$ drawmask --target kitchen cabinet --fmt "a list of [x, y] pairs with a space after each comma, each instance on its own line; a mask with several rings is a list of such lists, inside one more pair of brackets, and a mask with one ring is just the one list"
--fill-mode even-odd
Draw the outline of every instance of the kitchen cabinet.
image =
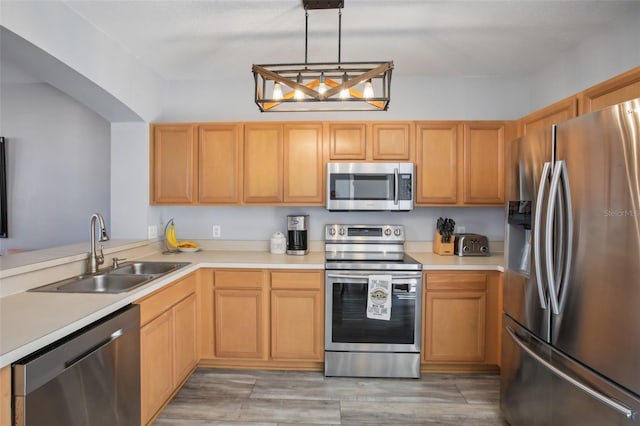
[[323, 205], [324, 197], [323, 146], [322, 123], [250, 123], [245, 125], [244, 140], [244, 202], [248, 204], [264, 204]]
[[198, 362], [196, 323], [196, 275], [192, 274], [136, 302], [140, 305], [141, 327], [141, 406], [142, 424], [148, 424], [183, 383]]
[[236, 269], [202, 269], [198, 283], [200, 328], [199, 335], [201, 360], [199, 364], [212, 367], [241, 368], [321, 369], [324, 357], [324, 273], [320, 270]]
[[214, 316], [214, 353], [216, 358], [248, 359], [262, 360], [267, 358], [268, 350], [268, 298], [265, 272], [261, 270], [221, 270], [214, 272], [214, 304], [213, 308]]
[[540, 129], [545, 129], [550, 132], [552, 125], [576, 117], [578, 112], [578, 98], [575, 96], [571, 96], [532, 113], [518, 120], [520, 129], [518, 133], [522, 136], [539, 130]]
[[329, 139], [328, 161], [388, 161], [409, 162], [413, 161], [414, 154], [413, 139], [413, 122], [381, 122], [331, 122], [327, 124]]
[[198, 126], [198, 202], [202, 204], [239, 204], [241, 200], [243, 171], [242, 166], [242, 126], [237, 124], [207, 124]]
[[581, 115], [636, 98], [640, 98], [640, 67], [637, 67], [585, 90], [578, 94], [580, 115]]
[[215, 124], [152, 124], [151, 159], [151, 204], [187, 205], [208, 204], [220, 205], [241, 203], [242, 177], [242, 124], [233, 124], [219, 123]]
[[151, 204], [190, 204], [196, 202], [196, 176], [197, 160], [196, 141], [197, 135], [195, 126], [191, 124], [164, 124], [160, 125], [152, 125], [152, 136], [150, 153], [151, 161]]
[[463, 124], [463, 204], [468, 205], [502, 205], [504, 201], [504, 172], [505, 138], [511, 139], [511, 131], [504, 122], [468, 122]]
[[12, 413], [12, 408], [11, 393], [12, 389], [11, 374], [11, 366], [8, 365], [0, 369], [0, 426], [10, 426], [13, 424]]
[[481, 121], [475, 122], [427, 122], [416, 122], [416, 206], [441, 205], [502, 205], [504, 201], [504, 170], [505, 140], [510, 140], [514, 135], [512, 122]]
[[322, 361], [324, 357], [324, 274], [320, 271], [299, 272], [283, 271], [271, 271], [271, 360], [301, 360]]
[[458, 199], [458, 180], [459, 124], [455, 122], [417, 122], [416, 127], [416, 183], [415, 200], [416, 204], [455, 204]]
[[423, 337], [422, 360], [424, 370], [439, 371], [495, 371], [499, 363], [499, 346], [501, 303], [501, 281], [496, 272], [484, 271], [430, 271], [425, 273], [426, 290], [424, 294]]

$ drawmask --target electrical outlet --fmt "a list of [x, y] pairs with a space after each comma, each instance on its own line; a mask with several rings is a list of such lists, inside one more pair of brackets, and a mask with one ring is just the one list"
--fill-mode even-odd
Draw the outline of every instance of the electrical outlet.
[[149, 225], [148, 228], [148, 238], [149, 240], [156, 239], [158, 236], [158, 229], [157, 225]]
[[213, 225], [212, 230], [212, 234], [213, 238], [221, 238], [221, 226], [219, 225]]
[[466, 227], [464, 226], [457, 226], [456, 231], [456, 233], [465, 233], [466, 231]]

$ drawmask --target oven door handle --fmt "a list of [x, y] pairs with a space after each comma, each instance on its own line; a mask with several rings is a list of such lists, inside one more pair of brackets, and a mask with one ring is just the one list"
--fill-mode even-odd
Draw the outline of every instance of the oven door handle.
[[[359, 279], [368, 280], [370, 275], [360, 275], [338, 274], [334, 274], [331, 273], [327, 274], [327, 278], [350, 279]], [[398, 279], [416, 279], [420, 277], [420, 273], [416, 273], [415, 275], [391, 275], [392, 281]], [[380, 275], [386, 275], [382, 271]]]

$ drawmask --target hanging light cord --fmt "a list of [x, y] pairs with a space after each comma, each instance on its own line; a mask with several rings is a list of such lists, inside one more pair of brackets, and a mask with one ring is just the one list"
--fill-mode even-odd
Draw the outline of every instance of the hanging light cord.
[[339, 22], [338, 41], [338, 63], [341, 63], [341, 26], [342, 14], [342, 10], [340, 7], [339, 12]]
[[305, 66], [308, 62], [307, 54], [308, 50], [308, 11], [305, 7]]

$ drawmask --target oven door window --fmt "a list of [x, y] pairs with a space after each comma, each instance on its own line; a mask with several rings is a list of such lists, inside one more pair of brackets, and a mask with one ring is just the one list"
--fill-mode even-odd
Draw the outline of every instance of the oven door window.
[[415, 344], [416, 331], [416, 299], [415, 284], [393, 284], [391, 310], [391, 316], [389, 320], [371, 319], [367, 317], [368, 283], [350, 283], [333, 282], [332, 286], [331, 339], [333, 343], [358, 344]]
[[394, 192], [395, 178], [394, 174], [333, 174], [330, 176], [331, 200], [394, 200]]

